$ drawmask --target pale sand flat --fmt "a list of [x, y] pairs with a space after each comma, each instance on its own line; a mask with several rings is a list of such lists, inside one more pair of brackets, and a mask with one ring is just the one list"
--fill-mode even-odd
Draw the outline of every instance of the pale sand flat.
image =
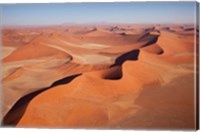
[[15, 49], [16, 51], [16, 48], [14, 47], [6, 46], [2, 46], [2, 55], [1, 59], [5, 58], [6, 57], [11, 54]]

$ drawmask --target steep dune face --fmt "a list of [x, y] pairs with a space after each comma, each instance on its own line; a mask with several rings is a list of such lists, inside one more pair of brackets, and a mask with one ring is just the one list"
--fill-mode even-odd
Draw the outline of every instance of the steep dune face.
[[[194, 36], [188, 37], [189, 36], [183, 37], [185, 36], [179, 36], [176, 34], [171, 34], [168, 32], [163, 32], [163, 35], [167, 36], [165, 37], [160, 37], [159, 41], [157, 42], [159, 46], [160, 46], [166, 49], [165, 54], [169, 54], [173, 55], [173, 54], [189, 52], [194, 52]], [[176, 45], [174, 44], [175, 42], [176, 44]]]
[[[78, 29], [75, 27], [67, 28], [67, 30], [49, 35], [44, 34], [29, 44], [17, 49], [4, 59], [5, 70], [3, 82], [3, 91], [4, 95], [12, 95], [12, 98], [5, 98], [3, 107], [4, 113], [4, 121], [5, 125], [15, 125], [18, 127], [56, 127], [79, 128], [134, 128], [173, 129], [195, 129], [194, 114], [194, 61], [195, 55], [194, 36], [186, 37], [184, 33], [187, 32], [184, 28], [178, 28], [172, 32], [167, 28], [148, 27], [147, 29], [138, 28], [134, 31], [132, 26], [124, 26], [101, 26], [94, 28], [83, 27]], [[30, 49], [42, 49], [34, 52]], [[38, 61], [27, 62], [34, 59]]]
[[58, 54], [61, 54], [59, 55], [64, 57], [62, 58], [67, 58], [71, 56], [69, 55], [68, 55], [54, 48], [48, 47], [43, 45], [37, 44], [31, 43], [33, 44], [31, 44], [24, 46], [23, 47], [16, 50], [10, 55], [3, 59], [3, 61], [7, 62], [23, 60], [34, 59], [45, 57], [54, 56]]
[[165, 51], [161, 48], [161, 47], [156, 44], [146, 47], [142, 48], [142, 50], [153, 54], [158, 54], [156, 55], [161, 54]]

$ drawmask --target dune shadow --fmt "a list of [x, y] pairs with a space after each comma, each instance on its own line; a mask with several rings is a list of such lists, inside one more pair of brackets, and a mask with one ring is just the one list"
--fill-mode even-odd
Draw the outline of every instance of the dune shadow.
[[140, 48], [144, 47], [149, 46], [157, 42], [158, 40], [159, 35], [155, 35], [151, 37], [153, 38], [149, 39], [151, 40], [149, 41], [144, 45]]
[[193, 28], [188, 28], [184, 29], [184, 31], [192, 31], [196, 29]]
[[67, 77], [64, 78], [56, 81], [49, 87], [40, 89], [41, 90], [36, 91], [24, 96], [18, 100], [15, 104], [5, 116], [3, 119], [2, 124], [0, 125], [5, 126], [16, 126], [17, 124], [20, 120], [26, 110], [27, 107], [30, 101], [39, 94], [53, 87], [60, 85], [65, 84], [70, 82], [81, 74], [77, 74], [75, 75], [74, 75]]
[[[133, 60], [131, 61], [138, 60], [139, 55], [140, 51], [140, 49], [136, 49], [132, 50], [124, 54], [123, 54], [116, 59], [114, 64], [109, 67], [114, 67], [119, 66], [121, 67], [124, 62], [128, 60]], [[114, 75], [110, 75], [110, 74], [105, 77], [104, 79], [115, 80], [117, 80], [122, 78], [122, 73], [123, 75], [121, 68], [117, 73], [119, 74]], [[150, 37], [152, 38], [145, 44], [140, 48], [144, 47], [149, 46], [156, 43], [158, 40], [159, 35], [151, 35]], [[147, 36], [148, 38], [147, 34], [145, 35], [140, 39], [145, 39]], [[163, 50], [158, 54], [162, 54], [164, 52]]]
[[56, 81], [50, 86], [50, 88], [53, 87], [60, 85], [69, 83], [70, 82], [75, 78], [81, 75], [82, 74], [78, 74], [74, 75], [67, 77], [64, 78]]
[[[138, 56], [139, 56], [140, 49], [136, 49], [132, 50], [124, 54], [123, 54], [116, 59], [114, 64], [112, 65], [111, 66], [111, 67], [116, 66], [122, 65], [126, 60], [138, 60]], [[159, 35], [154, 35], [152, 36], [151, 37], [151, 38], [146, 44], [141, 47], [141, 48], [144, 47], [149, 46], [156, 43], [158, 40]]]
[[122, 65], [126, 60], [137, 60], [138, 59], [139, 51], [140, 53], [139, 49], [135, 49], [135, 50], [130, 51], [124, 54], [123, 54], [116, 59], [114, 64], [112, 65], [111, 66], [111, 67], [118, 66]]
[[119, 70], [112, 74], [110, 74], [104, 77], [104, 79], [109, 80], [118, 80], [122, 78], [122, 68], [120, 66]]
[[113, 67], [113, 69], [111, 68], [109, 72], [106, 72], [108, 73], [103, 75], [103, 79], [110, 80], [118, 80], [122, 78], [122, 66], [115, 66], [117, 67]]

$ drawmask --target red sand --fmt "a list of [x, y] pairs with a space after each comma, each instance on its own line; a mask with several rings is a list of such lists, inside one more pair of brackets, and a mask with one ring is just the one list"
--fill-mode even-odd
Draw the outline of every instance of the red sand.
[[[136, 128], [145, 129], [149, 128], [158, 129], [195, 129], [194, 96], [194, 57], [195, 59], [194, 31], [189, 33], [183, 28], [168, 25], [171, 28], [161, 27], [147, 27], [119, 25], [116, 27], [101, 25], [103, 26], [75, 26], [63, 28], [56, 27], [27, 30], [13, 29], [5, 30], [3, 36], [4, 48], [11, 46], [18, 48], [3, 58], [4, 71], [3, 86], [4, 103], [3, 108], [4, 121], [5, 125], [13, 124], [19, 127], [56, 127], [79, 128]], [[15, 42], [17, 36], [22, 37], [30, 36], [35, 38], [25, 44], [18, 45], [19, 42]], [[33, 92], [45, 88], [49, 88], [34, 96]], [[13, 40], [12, 46], [8, 43]], [[125, 29], [122, 32], [121, 28]]]

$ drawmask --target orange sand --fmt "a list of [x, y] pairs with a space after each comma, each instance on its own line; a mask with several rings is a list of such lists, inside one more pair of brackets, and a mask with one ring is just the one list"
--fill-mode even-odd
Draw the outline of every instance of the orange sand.
[[[145, 129], [149, 128], [156, 129], [195, 129], [194, 90], [194, 59], [196, 58], [194, 40], [195, 30], [191, 30], [178, 26], [149, 26], [123, 25], [112, 26], [110, 25], [86, 26], [70, 26], [53, 27], [26, 29], [4, 29], [3, 34], [3, 46], [8, 49], [10, 47], [16, 47], [14, 51], [5, 50], [5, 56], [3, 59], [3, 93], [4, 97], [3, 108], [3, 120], [5, 125], [15, 125], [18, 127], [46, 127], [87, 128], [130, 128]], [[24, 38], [24, 42], [17, 41], [16, 36]], [[9, 44], [11, 40], [14, 44]]]

